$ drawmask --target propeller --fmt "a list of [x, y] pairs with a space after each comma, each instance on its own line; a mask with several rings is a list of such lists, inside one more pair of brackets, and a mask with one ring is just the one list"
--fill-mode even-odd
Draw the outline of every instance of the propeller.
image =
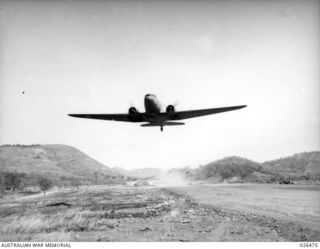
[[129, 102], [129, 106], [131, 107], [135, 105], [134, 104], [132, 100], [127, 101]]
[[179, 101], [175, 101], [174, 104], [172, 104], [174, 107], [176, 111], [176, 107], [180, 104]]

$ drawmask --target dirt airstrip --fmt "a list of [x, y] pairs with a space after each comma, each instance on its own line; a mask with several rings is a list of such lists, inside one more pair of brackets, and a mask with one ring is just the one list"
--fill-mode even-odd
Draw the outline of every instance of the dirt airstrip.
[[[195, 185], [180, 187], [136, 187], [120, 186], [116, 187], [100, 186], [81, 187], [77, 189], [60, 189], [49, 193], [44, 197], [40, 194], [0, 198], [0, 241], [178, 241], [182, 242], [195, 241], [320, 241], [320, 229], [317, 225], [320, 215], [318, 210], [320, 186], [290, 186], [281, 189], [277, 185], [261, 186], [244, 185], [238, 186], [230, 184], [221, 186]], [[296, 204], [287, 204], [291, 201]]]

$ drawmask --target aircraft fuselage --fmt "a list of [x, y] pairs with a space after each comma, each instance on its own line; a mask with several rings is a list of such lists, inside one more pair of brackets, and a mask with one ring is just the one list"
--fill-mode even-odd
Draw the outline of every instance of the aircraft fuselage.
[[146, 113], [149, 114], [159, 114], [161, 111], [161, 105], [159, 101], [156, 96], [157, 95], [151, 94], [146, 94], [144, 100], [144, 104]]
[[159, 115], [161, 112], [161, 106], [160, 102], [156, 96], [157, 95], [151, 94], [146, 94], [144, 100], [145, 111], [146, 111], [148, 121], [152, 124], [147, 124], [143, 126], [160, 126], [162, 130], [166, 120], [167, 120], [167, 117], [163, 115]]

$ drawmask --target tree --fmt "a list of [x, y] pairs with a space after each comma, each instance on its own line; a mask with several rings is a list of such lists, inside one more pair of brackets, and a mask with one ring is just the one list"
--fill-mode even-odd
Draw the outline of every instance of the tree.
[[51, 180], [44, 177], [40, 178], [38, 183], [41, 190], [43, 191], [43, 192], [45, 196], [46, 191], [52, 186], [52, 182]]
[[25, 174], [21, 173], [13, 172], [8, 172], [10, 173], [5, 173], [4, 179], [4, 183], [6, 188], [10, 188], [13, 192], [14, 191], [20, 186], [22, 182], [22, 178], [25, 177]]

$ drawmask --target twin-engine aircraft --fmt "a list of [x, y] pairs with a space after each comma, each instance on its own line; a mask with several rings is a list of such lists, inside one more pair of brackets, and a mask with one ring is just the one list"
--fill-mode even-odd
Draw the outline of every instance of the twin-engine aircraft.
[[208, 115], [240, 109], [246, 107], [246, 105], [216, 108], [196, 110], [182, 111], [176, 112], [173, 105], [168, 105], [165, 112], [161, 112], [161, 105], [155, 94], [146, 94], [144, 99], [145, 113], [140, 113], [134, 106], [130, 107], [127, 114], [67, 114], [70, 116], [80, 118], [84, 118], [106, 120], [116, 121], [131, 122], [148, 122], [140, 125], [143, 127], [147, 127], [160, 126], [161, 131], [163, 131], [163, 127], [166, 126], [183, 125], [186, 123], [178, 122], [171, 122], [173, 121], [182, 120], [197, 117]]

